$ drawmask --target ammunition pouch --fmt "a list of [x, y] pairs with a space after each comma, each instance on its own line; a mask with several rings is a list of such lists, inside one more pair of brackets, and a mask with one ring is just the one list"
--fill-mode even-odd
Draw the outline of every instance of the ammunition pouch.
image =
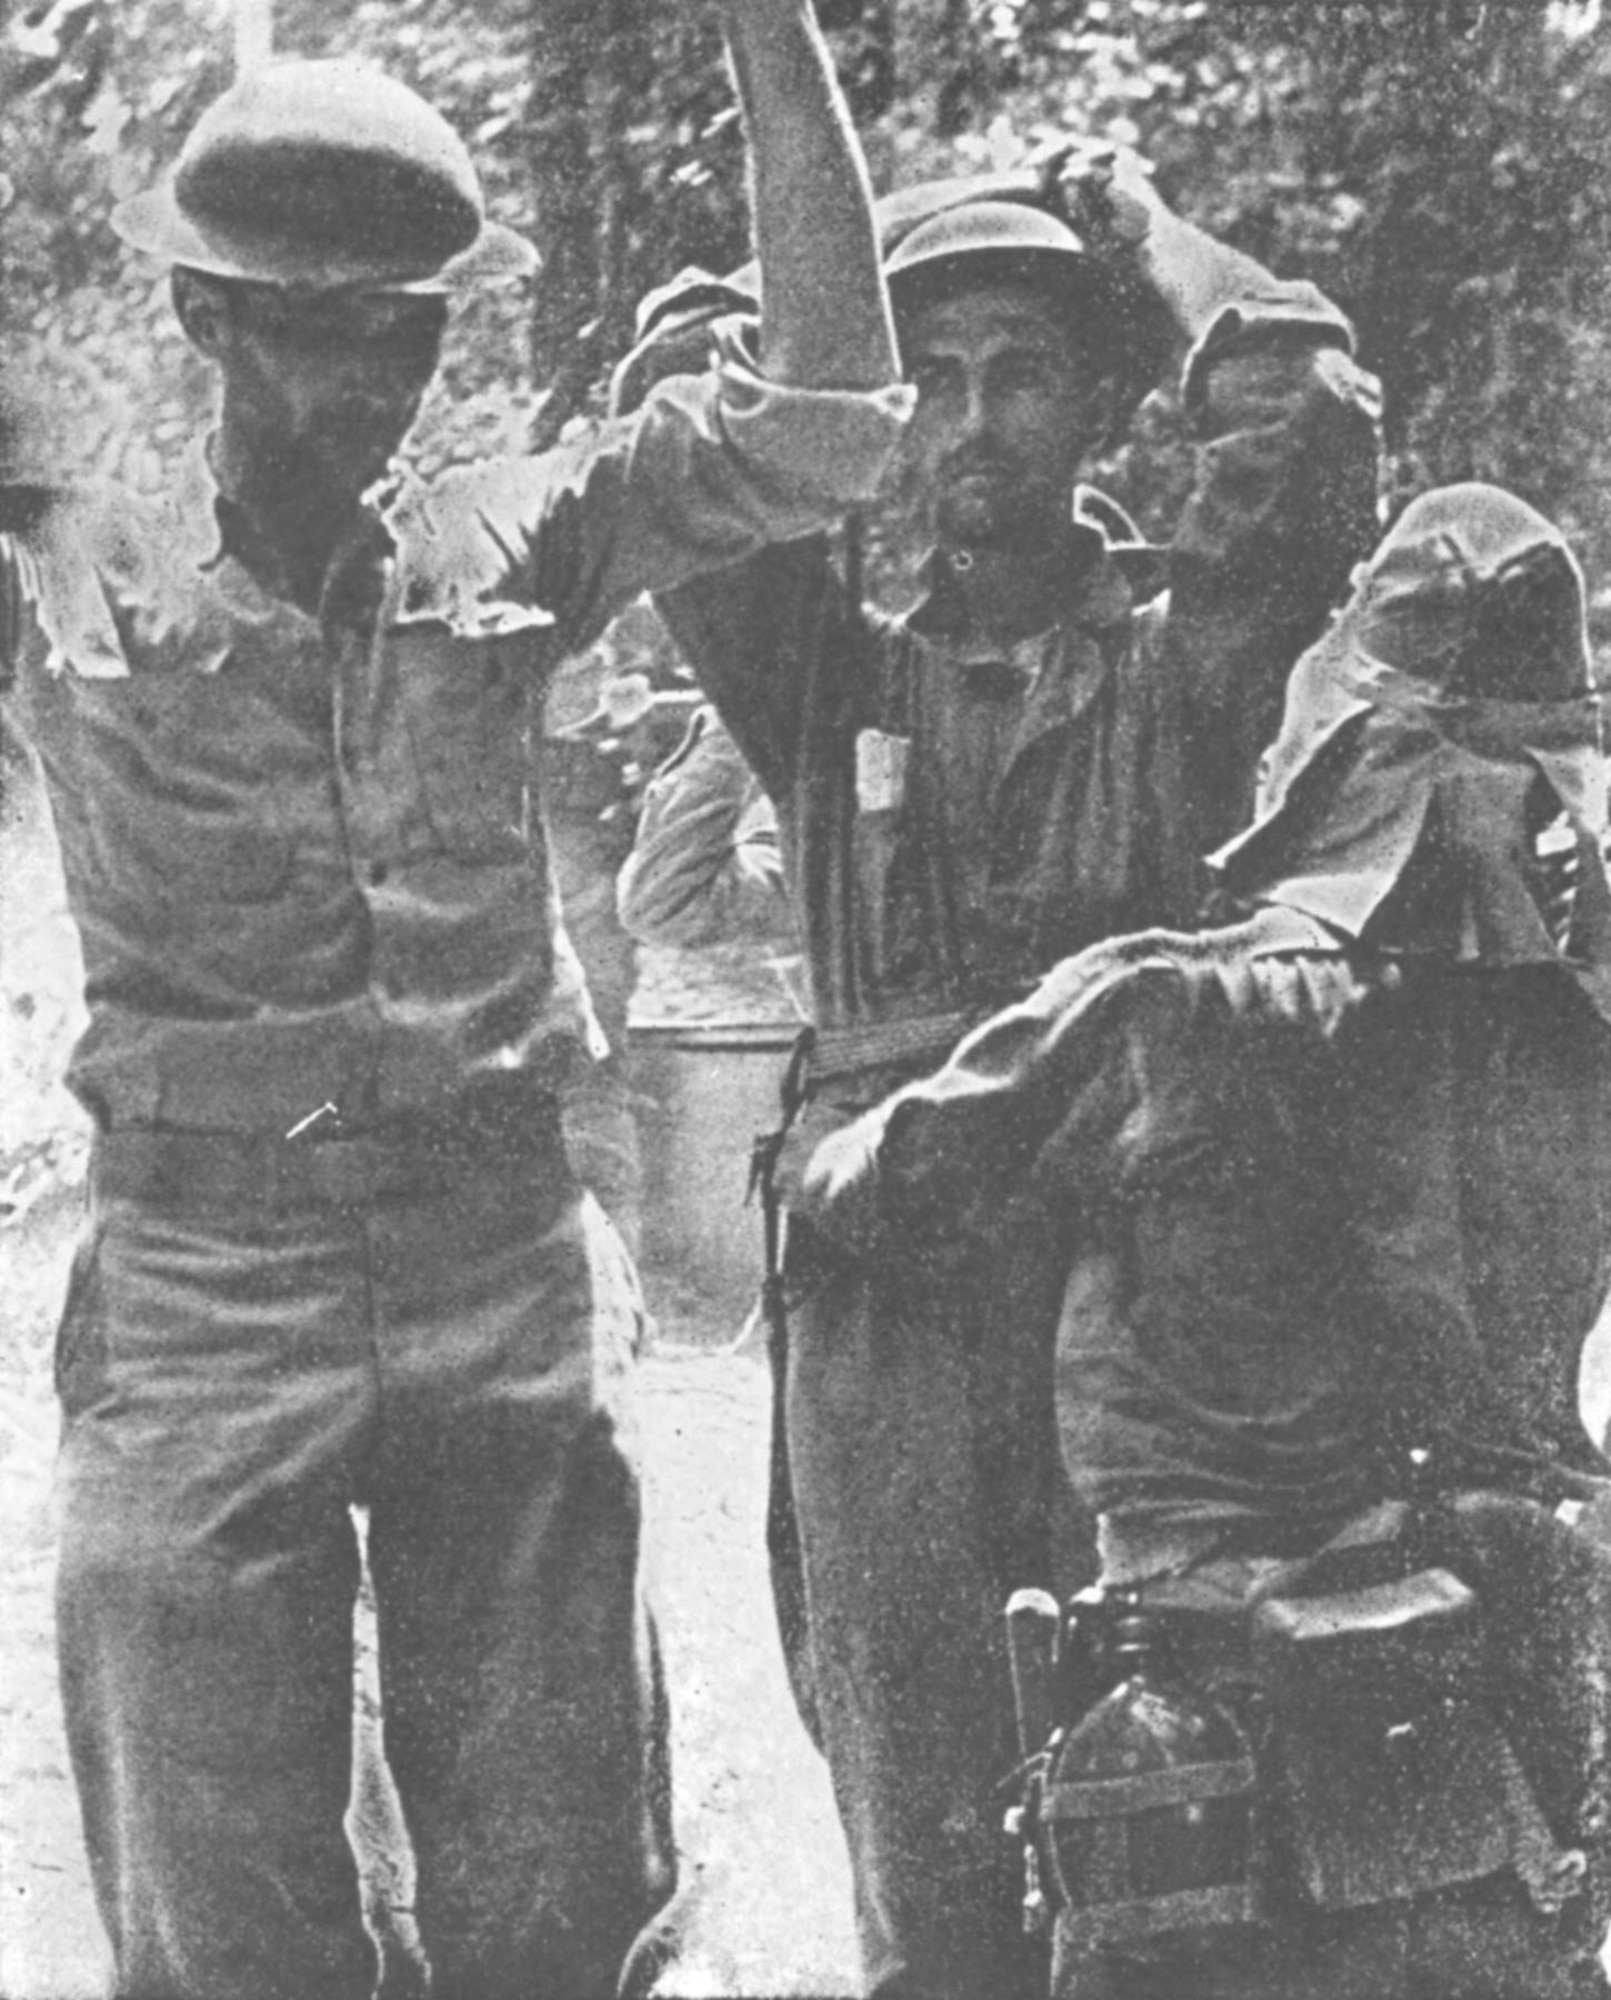
[[1269, 1727], [1261, 1773], [1301, 1894], [1320, 1908], [1339, 1909], [1415, 1897], [1515, 1867], [1522, 1872], [1554, 1843], [1525, 1775], [1496, 1718], [1487, 1687], [1483, 1628], [1475, 1592], [1447, 1569], [1432, 1568], [1347, 1590], [1271, 1597], [1253, 1610], [1251, 1637], [1256, 1676], [1268, 1702]]
[[[1449, 1569], [1429, 1565], [1402, 1575], [1404, 1545], [1375, 1543], [1285, 1570], [1274, 1592], [1225, 1617], [1154, 1612], [1167, 1634], [1168, 1672], [1141, 1702], [1104, 1660], [1104, 1615], [1094, 1593], [1067, 1618], [1044, 1598], [1035, 1623], [1023, 1592], [1008, 1620], [1029, 1786], [1012, 1828], [1026, 1845], [1028, 1927], [1054, 1929], [1054, 1957], [1071, 1962], [1096, 1949], [1236, 1925], [1301, 1923], [1304, 1913], [1405, 1900], [1512, 1872], [1542, 1914], [1554, 1915], [1585, 1886], [1586, 1856], [1558, 1845], [1500, 1717], [1481, 1605], [1473, 1589]], [[1031, 1745], [1031, 1732], [1048, 1713], [1059, 1726]]]

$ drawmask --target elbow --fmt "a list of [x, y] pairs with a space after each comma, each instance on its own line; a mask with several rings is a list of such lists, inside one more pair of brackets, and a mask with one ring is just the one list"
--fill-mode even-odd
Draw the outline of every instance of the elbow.
[[698, 949], [720, 941], [716, 930], [698, 895], [674, 895], [662, 890], [647, 889], [624, 869], [617, 885], [616, 908], [621, 926], [638, 944], [656, 948]]

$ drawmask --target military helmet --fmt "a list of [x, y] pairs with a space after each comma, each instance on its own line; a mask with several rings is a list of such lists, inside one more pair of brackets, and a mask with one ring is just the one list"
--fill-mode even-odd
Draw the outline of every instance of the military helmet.
[[346, 59], [293, 59], [267, 65], [242, 79], [207, 109], [187, 137], [175, 165], [157, 187], [122, 203], [111, 217], [117, 233], [134, 248], [213, 275], [310, 291], [354, 287], [446, 292], [480, 279], [527, 274], [538, 264], [535, 248], [517, 233], [487, 219], [478, 178], [466, 147], [448, 122], [410, 88], [365, 65]]
[[893, 304], [898, 314], [931, 297], [994, 282], [1026, 284], [1100, 313], [1114, 310], [1113, 283], [1106, 266], [1091, 254], [1082, 240], [1066, 222], [1025, 199], [998, 198], [971, 200], [930, 215], [901, 236], [887, 255], [884, 268]]
[[[1097, 256], [1057, 212], [1055, 188], [1040, 171], [1026, 168], [925, 181], [879, 198], [874, 216], [888, 289], [898, 312], [933, 295], [996, 282], [1043, 284], [1069, 309], [1069, 323], [1100, 351], [1119, 389], [1121, 409], [1130, 411], [1155, 386], [1172, 350], [1174, 334], [1161, 307], [1113, 259]], [[759, 294], [759, 272], [753, 261], [722, 279], [692, 268], [644, 298], [638, 309], [634, 345], [612, 380], [611, 407], [617, 414], [632, 409], [662, 375], [703, 366], [714, 321], [753, 319]]]

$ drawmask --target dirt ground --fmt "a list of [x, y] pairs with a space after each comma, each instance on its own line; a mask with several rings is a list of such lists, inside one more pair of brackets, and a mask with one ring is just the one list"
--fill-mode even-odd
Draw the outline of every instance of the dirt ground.
[[[684, 1874], [679, 1955], [655, 1990], [667, 1996], [847, 1994], [855, 1989], [848, 1874], [823, 1770], [794, 1717], [770, 1620], [762, 1546], [767, 1388], [763, 1361], [688, 1341], [718, 1330], [671, 1325], [643, 1370], [643, 1420], [653, 1538], [654, 1583], [671, 1681], [678, 1822]], [[105, 1956], [87, 1882], [56, 1697], [52, 1648], [50, 1471], [54, 1438], [49, 1362], [50, 1332], [78, 1206], [71, 1195], [35, 1207], [26, 1226], [0, 1238], [0, 1295], [6, 1299], [7, 1336], [0, 1359], [0, 1590], [6, 1607], [0, 1656], [0, 1991], [3, 2000], [90, 2000], [104, 1991]], [[407, 1883], [381, 1860], [371, 1865], [370, 1894], [406, 1905]], [[372, 1789], [376, 1771], [360, 1755], [362, 1786]], [[360, 1716], [372, 1706], [360, 1684]]]
[[[771, 1619], [762, 1542], [768, 1394], [765, 1365], [754, 1350], [730, 1351], [739, 1329], [683, 1287], [662, 1286], [652, 1303], [663, 1319], [642, 1379], [642, 1419], [655, 1591], [670, 1678], [677, 1816], [684, 1889], [678, 1905], [680, 1952], [656, 1989], [665, 1996], [846, 1995], [856, 1988], [848, 1872], [825, 1774], [793, 1712]], [[0, 2000], [89, 2000], [105, 1991], [106, 1956], [88, 1885], [55, 1688], [52, 1629], [54, 1408], [50, 1373], [54, 1326], [82, 1199], [84, 1125], [56, 1079], [78, 1024], [76, 946], [64, 916], [53, 848], [27, 788], [0, 789], [0, 1344], [0, 1936]], [[375, 1703], [360, 1671], [358, 1793], [366, 1825], [385, 1815], [374, 1758], [364, 1755]], [[370, 1858], [367, 1888], [375, 1905], [407, 1908], [407, 1871], [381, 1853]], [[403, 1961], [387, 1992], [418, 1989]]]
[[[855, 1991], [849, 1876], [824, 1772], [793, 1714], [771, 1620], [762, 1547], [767, 1415], [766, 1367], [753, 1348], [731, 1349], [736, 1329], [684, 1287], [665, 1286], [651, 1301], [664, 1320], [643, 1372], [643, 1420], [655, 1581], [671, 1689], [678, 1831], [684, 1859], [678, 1954], [656, 1989], [663, 1996], [839, 1996]], [[36, 824], [20, 828], [0, 822], [0, 1276], [0, 1868], [0, 2000], [93, 2000], [105, 1990], [106, 1955], [91, 1901], [58, 1711], [53, 1669], [51, 1473], [55, 1440], [50, 1357], [55, 1318], [82, 1196], [83, 1128], [54, 1078], [76, 1025], [76, 952], [61, 912], [53, 857]], [[372, 1755], [374, 1697], [361, 1670], [356, 1694], [360, 1725], [357, 1792], [365, 1826], [385, 1818], [386, 1800]], [[407, 1947], [407, 1866], [378, 1852], [367, 1866], [371, 1906], [394, 1914], [385, 1929]], [[1585, 1384], [1597, 1426], [1611, 1418], [1611, 1324], [1598, 1335]], [[385, 1990], [407, 2000], [419, 1992], [406, 1957], [396, 1957]]]

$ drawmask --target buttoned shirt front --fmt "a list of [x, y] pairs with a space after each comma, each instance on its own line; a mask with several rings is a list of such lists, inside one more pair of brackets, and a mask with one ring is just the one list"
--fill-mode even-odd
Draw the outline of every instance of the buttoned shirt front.
[[1160, 921], [1189, 921], [1202, 888], [1199, 857], [1238, 826], [1251, 800], [1257, 756], [1277, 725], [1284, 679], [1375, 534], [1375, 383], [1348, 358], [1346, 323], [1307, 286], [1276, 285], [1222, 314], [1190, 362], [1185, 397], [1199, 447], [1199, 479], [1168, 551], [1152, 561], [1169, 589], [1143, 582], [1096, 520], [1075, 519], [1049, 558], [1057, 621], [1044, 633], [1005, 647], [968, 628], [963, 597], [942, 560], [929, 568], [925, 603], [905, 619], [868, 618], [846, 600], [821, 542], [765, 551], [717, 579], [701, 578], [659, 599], [702, 684], [774, 800], [809, 963], [816, 1023], [826, 1030], [982, 1013], [1091, 940]]
[[199, 455], [161, 502], [110, 489], [23, 495], [24, 523], [4, 539], [0, 599], [4, 713], [42, 761], [84, 953], [89, 1022], [68, 1081], [104, 1122], [284, 1131], [327, 1102], [357, 1120], [431, 1107], [486, 1073], [561, 1077], [598, 1040], [578, 967], [557, 916], [540, 813], [531, 794], [529, 739], [546, 673], [639, 593], [819, 528], [874, 485], [905, 410], [904, 391], [859, 396], [776, 389], [732, 354], [704, 377], [668, 380], [634, 417], [545, 456], [460, 469], [426, 486], [404, 479], [332, 562], [317, 616], [264, 586], [247, 566]]

